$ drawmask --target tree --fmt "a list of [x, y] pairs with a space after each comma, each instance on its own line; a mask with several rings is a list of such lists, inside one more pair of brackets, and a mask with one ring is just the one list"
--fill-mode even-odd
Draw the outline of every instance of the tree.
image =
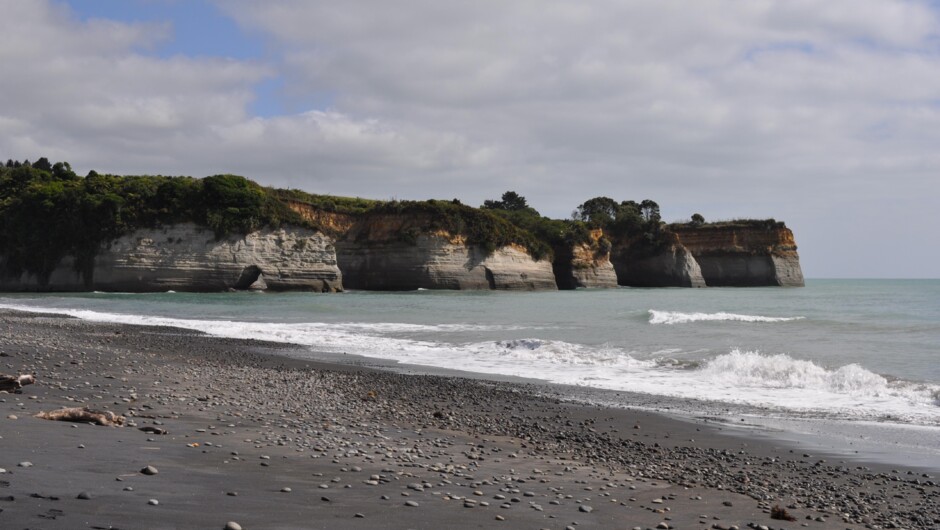
[[502, 202], [504, 206], [504, 209], [511, 211], [520, 211], [525, 209], [528, 207], [526, 199], [522, 196], [513, 191], [507, 191], [502, 196]]
[[641, 214], [646, 222], [658, 223], [661, 218], [659, 205], [654, 200], [646, 199], [639, 204]]
[[694, 226], [699, 226], [704, 225], [705, 221], [704, 217], [700, 214], [698, 213], [694, 213], [691, 217], [691, 224]]
[[53, 167], [52, 165], [46, 157], [41, 157], [35, 161], [31, 166], [37, 169], [44, 171], [52, 171]]
[[71, 167], [68, 162], [58, 162], [51, 167], [52, 174], [58, 179], [61, 180], [73, 180], [77, 178], [77, 175], [73, 172]]
[[481, 208], [486, 209], [495, 209], [511, 211], [519, 211], [526, 210], [528, 207], [526, 199], [522, 196], [513, 191], [508, 191], [504, 193], [499, 201], [493, 200], [485, 200]]
[[608, 197], [596, 197], [586, 201], [577, 207], [572, 216], [574, 219], [592, 223], [601, 227], [605, 226], [615, 219], [619, 211], [620, 207], [616, 201]]

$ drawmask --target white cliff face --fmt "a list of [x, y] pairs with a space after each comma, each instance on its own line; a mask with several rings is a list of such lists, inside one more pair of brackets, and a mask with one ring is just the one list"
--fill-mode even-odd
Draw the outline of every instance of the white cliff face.
[[491, 289], [512, 290], [556, 290], [557, 286], [551, 262], [547, 260], [534, 260], [522, 247], [508, 246], [496, 250], [480, 264]]
[[780, 255], [772, 255], [771, 258], [774, 265], [776, 284], [781, 286], [790, 287], [803, 287], [805, 283], [798, 256], [795, 251]]
[[[580, 244], [572, 246], [570, 259], [564, 258], [569, 261], [556, 269], [556, 277], [564, 275], [570, 275], [569, 288], [614, 288], [618, 285], [615, 269], [610, 260], [610, 252], [599, 252], [594, 245]], [[594, 239], [599, 239], [603, 232], [597, 231]]]
[[551, 263], [546, 260], [534, 260], [523, 248], [503, 247], [486, 256], [480, 248], [457, 241], [453, 242], [443, 235], [418, 235], [414, 242], [390, 241], [341, 241], [337, 243], [338, 262], [343, 273], [345, 287], [351, 289], [379, 290], [452, 289], [461, 290], [484, 289], [519, 290], [557, 289]]
[[576, 287], [593, 288], [613, 288], [617, 287], [617, 276], [613, 264], [609, 261], [604, 260], [580, 268], [576, 267], [572, 269], [572, 275]]
[[234, 235], [217, 240], [211, 230], [188, 222], [163, 228], [138, 230], [102, 245], [96, 257], [90, 277], [74, 271], [72, 258], [63, 259], [51, 276], [47, 285], [41, 287], [37, 278], [26, 274], [19, 278], [0, 280], [0, 289], [14, 286], [11, 290], [91, 290], [118, 291], [214, 291], [262, 286], [274, 290], [295, 289], [321, 291], [342, 290], [342, 283], [331, 238], [315, 231], [301, 228], [264, 229], [244, 236]]
[[321, 233], [301, 228], [264, 229], [244, 236], [234, 235], [217, 241], [213, 232], [203, 227], [187, 223], [161, 229], [140, 230], [113, 241], [100, 251], [95, 261], [94, 285], [101, 290], [120, 290], [125, 286], [142, 285], [155, 290], [204, 290], [245, 289], [261, 279], [268, 289], [276, 290], [295, 289], [322, 291], [342, 290], [342, 283], [331, 239]]

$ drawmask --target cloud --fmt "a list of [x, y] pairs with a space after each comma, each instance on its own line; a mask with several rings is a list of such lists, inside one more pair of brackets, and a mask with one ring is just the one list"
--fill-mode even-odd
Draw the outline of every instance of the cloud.
[[[0, 91], [7, 102], [0, 110], [0, 154], [68, 159], [75, 167], [119, 172], [205, 174], [228, 171], [307, 190], [384, 198], [459, 197], [472, 204], [514, 188], [545, 213], [561, 216], [592, 195], [659, 200], [667, 218], [684, 218], [696, 210], [709, 218], [775, 215], [795, 227], [809, 274], [837, 275], [847, 257], [826, 239], [857, 237], [848, 219], [869, 220], [880, 201], [892, 200], [891, 212], [905, 212], [912, 227], [932, 225], [926, 206], [938, 206], [936, 145], [940, 142], [938, 15], [928, 2], [897, 0], [770, 1], [754, 0], [545, 2], [536, 0], [463, 2], [416, 1], [360, 3], [290, 0], [216, 2], [219, 10], [266, 43], [265, 57], [253, 61], [184, 55], [162, 58], [147, 51], [173, 37], [172, 25], [80, 20], [60, 3], [0, 1], [6, 13], [0, 22], [0, 58], [8, 75], [0, 76]], [[259, 118], [249, 112], [261, 84], [275, 80], [289, 114]], [[892, 270], [889, 256], [913, 252], [909, 245], [891, 244], [890, 229], [873, 235], [888, 249], [873, 257], [872, 270]], [[919, 249], [904, 274], [927, 275], [936, 251]], [[818, 226], [837, 227], [839, 234], [825, 234]]]

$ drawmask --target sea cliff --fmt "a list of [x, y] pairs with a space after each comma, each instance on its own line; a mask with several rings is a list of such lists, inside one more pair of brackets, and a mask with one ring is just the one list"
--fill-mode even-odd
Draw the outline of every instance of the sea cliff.
[[342, 276], [337, 264], [332, 240], [320, 232], [300, 227], [267, 228], [241, 236], [216, 237], [212, 231], [191, 222], [159, 228], [137, 230], [101, 245], [90, 268], [77, 268], [74, 256], [64, 256], [46, 279], [25, 271], [17, 275], [0, 275], [0, 291], [83, 291], [87, 290], [143, 292], [175, 290], [182, 291], [217, 291], [231, 289], [308, 290], [327, 292], [342, 290]]
[[454, 200], [384, 201], [310, 194], [302, 191], [267, 188], [237, 175], [216, 175], [205, 178], [101, 175], [93, 171], [81, 178], [66, 163], [0, 166], [0, 291], [215, 291], [233, 289], [299, 290], [330, 292], [346, 289], [387, 290], [442, 289], [536, 290], [614, 287], [795, 286], [804, 285], [792, 231], [773, 220], [707, 224], [697, 213], [691, 223], [666, 224], [661, 221], [658, 204], [651, 200], [618, 202], [606, 197], [595, 197], [578, 206], [572, 219], [549, 219], [528, 205], [524, 197], [510, 191], [475, 208]]
[[675, 226], [671, 228], [683, 245], [692, 255], [699, 264], [705, 284], [709, 286], [778, 286], [799, 287], [805, 285], [793, 232], [781, 223], [766, 221], [732, 223], [697, 226]]
[[433, 220], [424, 216], [394, 215], [369, 215], [352, 224], [336, 243], [337, 260], [345, 278], [345, 286], [350, 289], [381, 290], [449, 289], [464, 290], [549, 290], [557, 288], [550, 260], [533, 258], [526, 249], [518, 245], [505, 245], [490, 252], [461, 235], [428, 228]]
[[705, 287], [707, 283], [703, 277], [699, 264], [691, 253], [680, 241], [676, 234], [668, 233], [660, 236], [660, 241], [653, 245], [641, 239], [626, 242], [617, 246], [613, 258], [618, 284], [635, 287]]

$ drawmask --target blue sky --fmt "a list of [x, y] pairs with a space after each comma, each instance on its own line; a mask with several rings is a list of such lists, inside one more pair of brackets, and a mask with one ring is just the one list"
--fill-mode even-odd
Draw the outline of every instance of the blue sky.
[[[140, 53], [165, 58], [175, 55], [221, 57], [250, 61], [265, 61], [265, 43], [261, 35], [244, 30], [231, 18], [217, 8], [213, 2], [201, 0], [71, 0], [66, 2], [80, 20], [97, 19], [117, 20], [129, 23], [144, 23], [167, 24], [172, 28], [170, 37], [153, 46], [139, 49]], [[286, 111], [280, 92], [283, 88], [284, 81], [274, 74], [253, 86], [256, 97], [250, 107], [251, 113], [265, 118], [281, 114]]]
[[0, 56], [11, 76], [0, 76], [0, 157], [67, 160], [79, 171], [205, 175], [227, 172], [245, 175], [265, 184], [377, 199], [459, 198], [472, 205], [514, 189], [544, 214], [562, 218], [591, 196], [658, 201], [667, 220], [683, 220], [696, 211], [710, 220], [773, 216], [794, 229], [807, 277], [939, 277], [940, 253], [931, 230], [940, 202], [940, 106], [940, 19], [936, 2], [912, 0], [794, 0], [775, 2], [704, 0], [698, 2], [521, 0], [506, 2], [251, 0], [0, 0]]

